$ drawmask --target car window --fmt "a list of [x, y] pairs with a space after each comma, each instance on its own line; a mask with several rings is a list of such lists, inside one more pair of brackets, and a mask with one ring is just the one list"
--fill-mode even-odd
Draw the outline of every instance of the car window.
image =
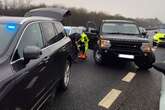
[[61, 40], [64, 36], [65, 38], [65, 34], [63, 25], [59, 22], [56, 22], [54, 23], [58, 33], [58, 39], [56, 40]]
[[17, 60], [18, 59], [23, 58], [23, 49], [27, 46], [36, 46], [42, 48], [44, 47], [42, 36], [41, 30], [39, 25], [38, 23], [34, 23], [34, 24], [29, 25], [24, 32], [20, 42], [14, 56], [13, 60]]
[[56, 40], [57, 36], [57, 30], [56, 32], [54, 25], [53, 27], [53, 23], [45, 22], [43, 22], [42, 24], [41, 22], [43, 30], [45, 34], [45, 37], [49, 45], [54, 43], [58, 40]]

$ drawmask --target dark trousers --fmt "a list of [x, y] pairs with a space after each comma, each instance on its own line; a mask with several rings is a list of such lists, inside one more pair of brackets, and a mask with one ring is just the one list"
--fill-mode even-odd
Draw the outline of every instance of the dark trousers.
[[85, 43], [80, 41], [79, 43], [80, 45], [80, 51], [84, 53], [85, 53]]

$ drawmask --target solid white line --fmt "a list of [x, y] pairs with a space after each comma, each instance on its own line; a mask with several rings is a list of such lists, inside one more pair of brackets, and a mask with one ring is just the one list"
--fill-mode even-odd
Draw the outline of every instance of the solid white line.
[[114, 89], [113, 89], [99, 102], [98, 106], [102, 107], [106, 109], [109, 109], [111, 106], [119, 96], [122, 92], [122, 91]]
[[127, 83], [131, 82], [131, 80], [135, 77], [136, 73], [130, 72], [121, 80], [127, 82], [129, 82]]

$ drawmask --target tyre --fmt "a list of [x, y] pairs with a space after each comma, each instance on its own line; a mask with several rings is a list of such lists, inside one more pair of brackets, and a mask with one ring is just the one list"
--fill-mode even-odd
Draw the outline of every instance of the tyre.
[[105, 58], [104, 57], [98, 49], [94, 50], [94, 52], [93, 57], [96, 64], [101, 65], [105, 63], [105, 59], [104, 61]]
[[63, 91], [65, 91], [68, 87], [70, 79], [71, 71], [71, 64], [68, 60], [66, 63], [64, 74], [64, 77], [63, 78], [60, 82], [60, 89]]
[[150, 55], [146, 57], [138, 58], [135, 60], [135, 63], [140, 69], [147, 70], [151, 68], [153, 63], [155, 62], [155, 57], [153, 53], [151, 54]]

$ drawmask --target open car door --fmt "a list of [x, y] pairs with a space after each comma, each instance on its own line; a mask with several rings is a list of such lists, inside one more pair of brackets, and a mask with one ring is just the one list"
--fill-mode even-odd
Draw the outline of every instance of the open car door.
[[71, 12], [69, 10], [61, 8], [36, 8], [38, 9], [33, 9], [26, 13], [25, 16], [26, 17], [34, 16], [47, 17], [56, 19], [56, 20], [61, 22], [61, 20], [62, 22], [64, 18], [70, 16], [71, 14]]

